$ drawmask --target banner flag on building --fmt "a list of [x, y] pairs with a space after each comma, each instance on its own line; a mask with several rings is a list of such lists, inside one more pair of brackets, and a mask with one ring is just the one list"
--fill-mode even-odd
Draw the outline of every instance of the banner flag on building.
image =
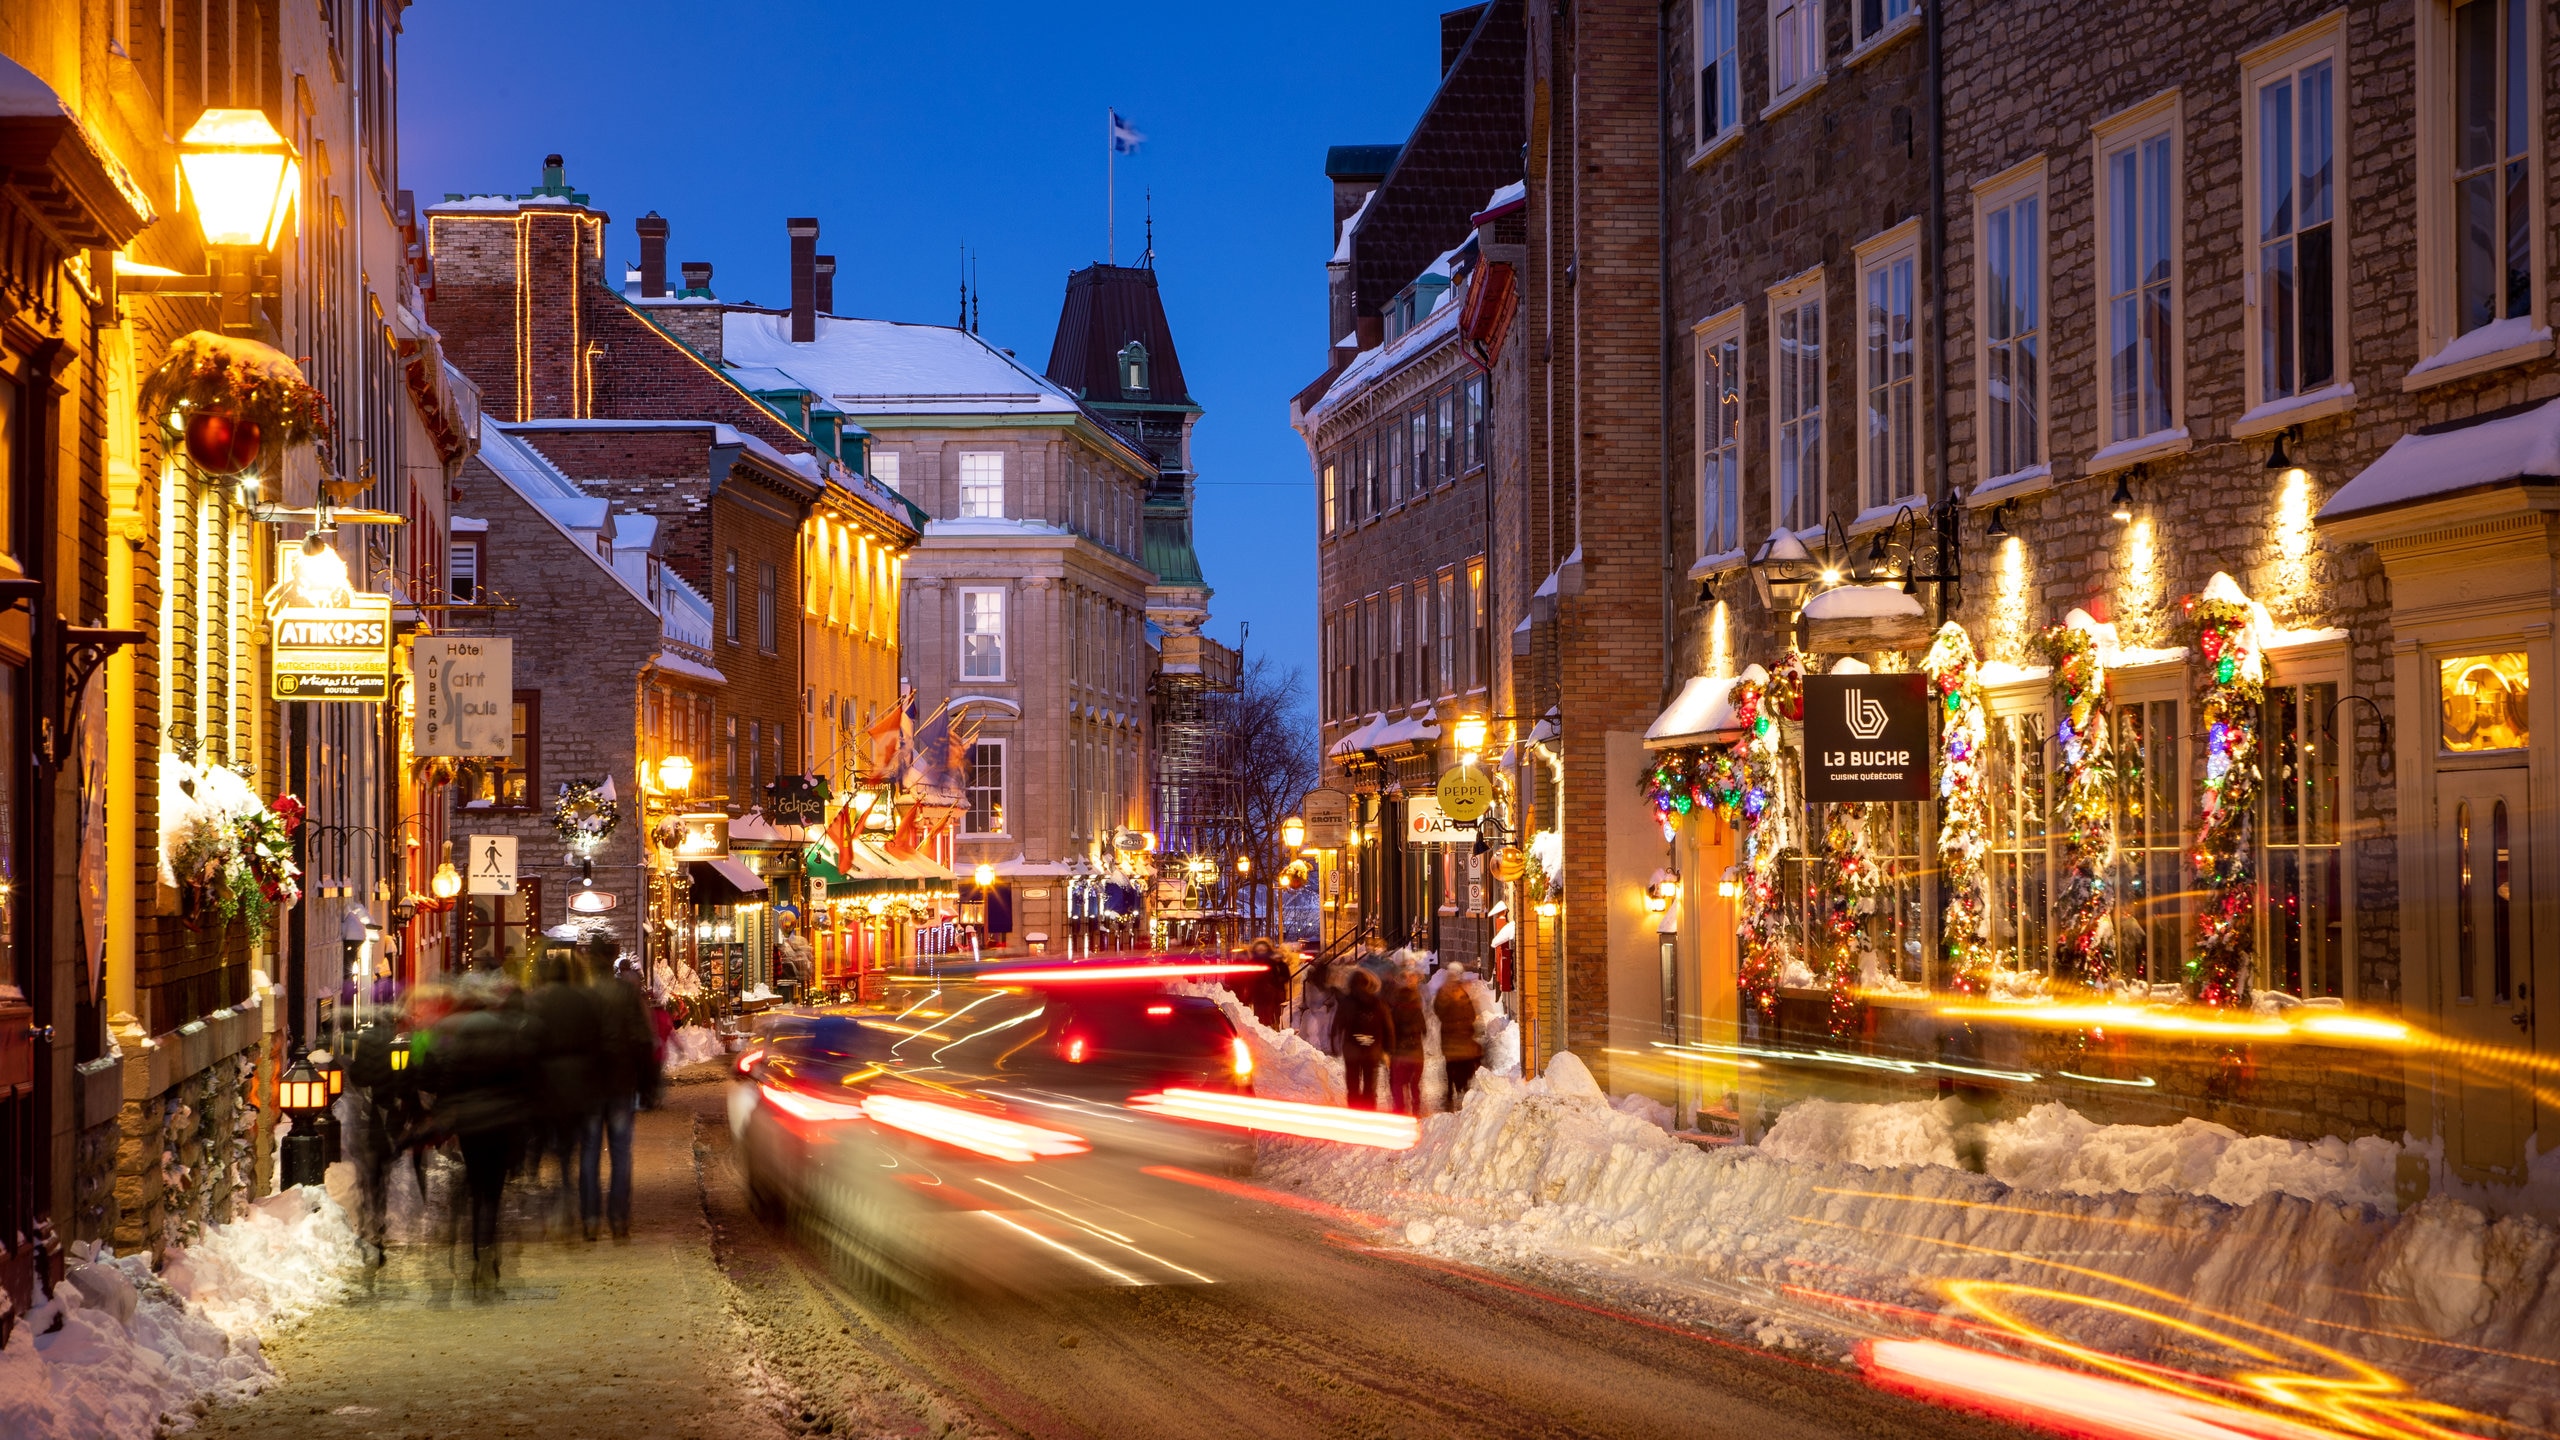
[[1136, 153], [1146, 137], [1135, 129], [1134, 125], [1113, 108], [1108, 111], [1109, 142], [1115, 155]]

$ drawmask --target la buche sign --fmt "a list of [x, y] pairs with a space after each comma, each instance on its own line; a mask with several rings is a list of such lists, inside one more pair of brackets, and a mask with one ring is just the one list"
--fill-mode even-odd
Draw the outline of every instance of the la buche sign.
[[1806, 800], [1814, 803], [1927, 800], [1931, 793], [1931, 755], [1927, 679], [1921, 674], [1869, 674], [1808, 675], [1804, 680], [1803, 707]]

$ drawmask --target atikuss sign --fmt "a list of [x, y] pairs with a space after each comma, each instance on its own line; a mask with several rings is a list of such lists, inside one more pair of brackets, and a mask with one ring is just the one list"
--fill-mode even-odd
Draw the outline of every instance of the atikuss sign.
[[1927, 800], [1931, 792], [1928, 684], [1923, 674], [1865, 674], [1808, 675], [1803, 683], [1804, 798], [1812, 803]]
[[391, 603], [386, 594], [355, 592], [340, 606], [279, 605], [272, 610], [272, 699], [377, 702], [388, 698], [391, 663]]

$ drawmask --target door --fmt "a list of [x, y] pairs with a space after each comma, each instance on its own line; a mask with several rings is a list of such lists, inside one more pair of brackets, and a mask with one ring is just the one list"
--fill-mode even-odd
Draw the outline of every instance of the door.
[[2440, 1065], [2448, 1154], [2458, 1172], [2475, 1179], [2521, 1180], [2525, 1139], [2534, 1126], [2534, 1104], [2523, 1066], [2534, 1046], [2531, 986], [2533, 945], [2526, 768], [2440, 773], [2438, 811], [2442, 893], [2450, 899], [2437, 949], [2436, 981], [2446, 1035], [2457, 1044]]

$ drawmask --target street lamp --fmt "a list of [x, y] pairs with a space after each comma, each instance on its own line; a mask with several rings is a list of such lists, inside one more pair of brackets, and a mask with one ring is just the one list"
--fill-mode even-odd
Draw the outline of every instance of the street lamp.
[[1303, 818], [1294, 814], [1284, 819], [1279, 830], [1284, 848], [1289, 851], [1294, 852], [1302, 848], [1305, 836], [1306, 828]]
[[996, 871], [991, 863], [981, 862], [974, 867], [972, 878], [976, 887], [982, 891], [992, 887], [998, 877]]
[[443, 845], [442, 858], [430, 882], [431, 893], [439, 900], [451, 901], [461, 893], [462, 881], [451, 859], [452, 842], [448, 840]]
[[1250, 855], [1240, 855], [1236, 859], [1236, 871], [1241, 876], [1249, 876], [1252, 869], [1252, 859]]
[[255, 328], [254, 296], [258, 253], [272, 248], [294, 206], [299, 167], [291, 146], [258, 109], [207, 109], [181, 140], [179, 163], [186, 198], [192, 201], [204, 244], [211, 252], [214, 286], [221, 299], [221, 323], [226, 332], [243, 333]]
[[293, 1119], [292, 1132], [279, 1144], [282, 1172], [278, 1183], [285, 1186], [323, 1183], [327, 1164], [326, 1144], [318, 1122], [329, 1106], [329, 1085], [305, 1054], [299, 1054], [278, 1084], [278, 1107]]
[[694, 766], [690, 757], [680, 754], [670, 754], [661, 758], [657, 766], [657, 778], [661, 792], [680, 796], [688, 792], [694, 775]]
[[1764, 606], [1773, 612], [1791, 617], [1800, 611], [1818, 570], [1804, 543], [1792, 531], [1782, 527], [1773, 530], [1758, 552], [1749, 561], [1755, 586]]
[[1471, 713], [1461, 716], [1455, 723], [1454, 736], [1458, 749], [1470, 755], [1481, 754], [1488, 734], [1488, 721], [1481, 715]]

